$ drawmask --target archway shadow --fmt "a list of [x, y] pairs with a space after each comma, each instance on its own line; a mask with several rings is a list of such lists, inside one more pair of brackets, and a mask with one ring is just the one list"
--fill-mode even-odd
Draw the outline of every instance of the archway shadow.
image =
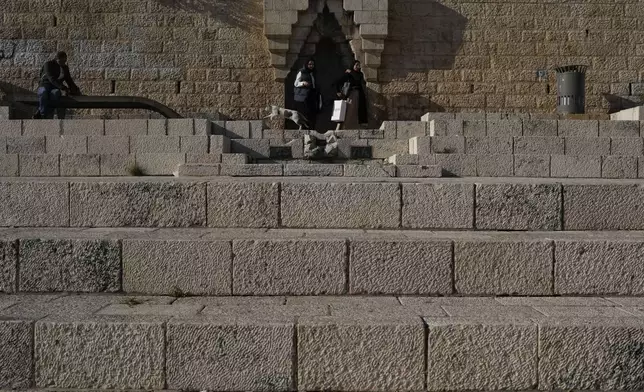
[[457, 11], [435, 0], [427, 0], [420, 2], [413, 0], [389, 0], [389, 33], [385, 44], [379, 78], [384, 87], [390, 82], [418, 82], [419, 93], [400, 93], [389, 95], [384, 99], [388, 118], [400, 120], [418, 120], [426, 111], [446, 111], [441, 105], [432, 101], [432, 94], [428, 88], [424, 93], [428, 70], [450, 70], [454, 68], [456, 56], [462, 46], [468, 19]]
[[202, 14], [228, 25], [233, 26], [247, 30], [259, 29], [263, 29], [263, 2], [255, 0], [154, 0], [161, 6], [173, 10], [179, 10]]

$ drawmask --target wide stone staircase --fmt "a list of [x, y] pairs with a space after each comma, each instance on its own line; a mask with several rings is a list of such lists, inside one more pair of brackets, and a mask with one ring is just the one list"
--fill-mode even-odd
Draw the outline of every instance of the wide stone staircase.
[[[257, 122], [210, 123], [204, 120], [89, 120], [0, 122], [0, 139], [5, 146], [0, 183], [0, 390], [348, 391], [640, 390], [644, 388], [644, 185], [637, 177], [642, 148], [638, 122], [476, 117], [428, 113], [422, 122], [385, 122], [380, 130], [340, 131], [340, 163], [306, 163], [297, 131], [266, 130]], [[612, 170], [612, 157], [626, 157], [632, 170]], [[351, 157], [353, 147], [371, 147], [372, 159]], [[427, 178], [437, 166], [446, 178]]]

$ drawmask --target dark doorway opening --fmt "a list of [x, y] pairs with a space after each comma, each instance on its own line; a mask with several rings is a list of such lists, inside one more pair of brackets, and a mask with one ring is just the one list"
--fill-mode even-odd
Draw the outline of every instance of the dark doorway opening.
[[[302, 50], [309, 44], [315, 44], [315, 53], [312, 57], [302, 52], [285, 80], [285, 108], [296, 108], [293, 95], [294, 83], [297, 74], [307, 60], [311, 57], [315, 60], [316, 66], [316, 85], [322, 97], [322, 108], [318, 115], [315, 129], [319, 132], [324, 132], [335, 129], [336, 123], [331, 121], [334, 100], [336, 99], [336, 89], [335, 82], [340, 79], [344, 72], [353, 63], [354, 55], [340, 24], [332, 12], [325, 6], [323, 12], [319, 14], [308, 40]], [[292, 129], [297, 128], [292, 124], [286, 123], [287, 128]], [[320, 37], [313, 42], [314, 37]]]

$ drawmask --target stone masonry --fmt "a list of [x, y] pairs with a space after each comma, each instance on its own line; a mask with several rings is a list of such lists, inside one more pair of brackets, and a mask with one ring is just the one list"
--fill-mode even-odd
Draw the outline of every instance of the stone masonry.
[[[640, 102], [644, 88], [641, 71], [644, 60], [644, 36], [639, 3], [626, 0], [579, 2], [521, 1], [421, 0], [345, 0], [328, 2], [340, 14], [347, 14], [355, 27], [353, 35], [346, 34], [355, 54], [366, 64], [373, 119], [414, 120], [427, 111], [553, 111], [556, 91], [553, 66], [571, 64], [588, 64], [587, 108], [590, 113], [605, 113], [610, 103], [601, 96], [606, 93]], [[300, 65], [288, 63], [283, 56], [289, 49], [293, 34], [307, 34], [306, 1], [250, 0], [228, 1], [146, 0], [4, 0], [0, 12], [0, 52], [0, 87], [5, 90], [34, 91], [40, 65], [57, 50], [69, 51], [73, 74], [86, 94], [137, 95], [155, 99], [186, 114], [217, 114], [226, 119], [257, 119], [266, 105], [285, 102], [283, 82], [278, 80], [284, 71]], [[537, 70], [548, 70], [547, 78], [537, 79]], [[276, 9], [282, 15], [276, 23]]]

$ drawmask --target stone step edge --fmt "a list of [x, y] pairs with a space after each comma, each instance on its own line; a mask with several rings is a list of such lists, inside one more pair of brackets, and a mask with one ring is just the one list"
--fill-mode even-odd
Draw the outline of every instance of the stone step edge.
[[[278, 390], [430, 391], [435, 390], [584, 390], [589, 385], [598, 385], [600, 390], [635, 390], [633, 382], [642, 372], [635, 359], [644, 329], [643, 312], [636, 307], [566, 306], [432, 306], [419, 300], [400, 303], [428, 316], [415, 316], [379, 301], [351, 304], [304, 305], [209, 307], [181, 304], [181, 300], [147, 304], [134, 298], [125, 303], [92, 305], [91, 301], [60, 298], [15, 304], [4, 310], [26, 311], [57, 307], [60, 314], [35, 320], [18, 316], [0, 318], [0, 335], [12, 337], [0, 345], [0, 363], [13, 365], [3, 367], [3, 382], [13, 388], [75, 388], [97, 390], [106, 385], [118, 390], [212, 390], [245, 391], [258, 389], [258, 380], [271, 380], [271, 388]], [[310, 313], [301, 317], [293, 316], [298, 311]], [[575, 377], [568, 376], [571, 368], [575, 368]], [[612, 365], [597, 367], [596, 363], [607, 363]]]
[[[639, 251], [644, 245], [644, 233], [563, 233], [558, 235], [515, 233], [435, 233], [430, 231], [392, 234], [384, 237], [381, 233], [359, 232], [353, 236], [328, 230], [249, 230], [173, 229], [154, 230], [54, 229], [40, 230], [0, 229], [0, 248], [5, 266], [0, 277], [0, 292], [120, 292], [153, 295], [437, 295], [527, 296], [548, 295], [644, 295], [644, 275], [640, 269]], [[633, 278], [625, 282], [620, 278], [625, 274]], [[604, 273], [600, 275], [593, 272], [601, 269]]]

